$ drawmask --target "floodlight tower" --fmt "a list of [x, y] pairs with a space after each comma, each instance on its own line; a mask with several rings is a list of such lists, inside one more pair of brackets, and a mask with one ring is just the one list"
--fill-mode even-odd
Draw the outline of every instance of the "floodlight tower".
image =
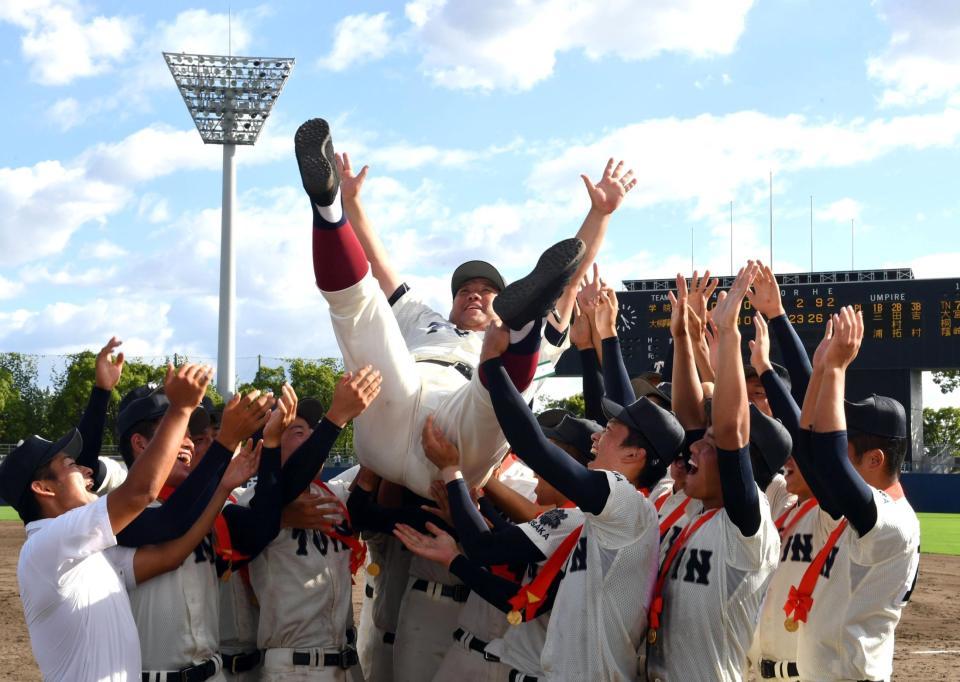
[[233, 215], [236, 195], [234, 158], [236, 145], [254, 145], [296, 61], [292, 58], [273, 58], [205, 55], [163, 52], [165, 60], [204, 143], [223, 145], [223, 168], [217, 374], [217, 389], [226, 399], [233, 395], [236, 381], [235, 310], [235, 254], [232, 236]]

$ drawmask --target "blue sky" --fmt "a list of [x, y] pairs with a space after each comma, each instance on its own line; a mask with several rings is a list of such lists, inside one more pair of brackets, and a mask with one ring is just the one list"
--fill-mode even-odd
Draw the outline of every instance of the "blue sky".
[[[313, 286], [309, 256], [309, 215], [292, 154], [292, 133], [304, 119], [319, 115], [332, 120], [336, 146], [372, 168], [366, 194], [371, 216], [410, 282], [443, 308], [450, 269], [469, 257], [489, 258], [510, 277], [524, 273], [544, 245], [574, 232], [588, 205], [578, 173], [599, 174], [608, 155], [625, 158], [636, 170], [640, 184], [616, 217], [600, 260], [607, 279], [665, 276], [689, 268], [692, 229], [697, 267], [729, 270], [729, 201], [734, 201], [735, 259], [768, 256], [767, 176], [774, 172], [775, 216], [774, 268], [781, 271], [809, 270], [809, 196], [814, 196], [815, 269], [850, 267], [849, 220], [855, 220], [857, 267], [912, 267], [919, 277], [958, 276], [960, 203], [955, 176], [960, 163], [960, 5], [954, 2], [758, 0], [468, 2], [463, 0], [415, 0], [411, 2], [232, 3], [232, 53], [297, 58], [297, 65], [256, 147], [238, 149], [238, 351], [241, 376], [253, 373], [255, 357], [336, 355], [325, 306]], [[95, 347], [116, 332], [130, 353], [151, 357], [177, 352], [210, 359], [215, 355], [221, 148], [202, 145], [159, 52], [227, 52], [227, 3], [0, 0], [0, 71], [7, 90], [0, 178], [0, 350], [55, 354]]]

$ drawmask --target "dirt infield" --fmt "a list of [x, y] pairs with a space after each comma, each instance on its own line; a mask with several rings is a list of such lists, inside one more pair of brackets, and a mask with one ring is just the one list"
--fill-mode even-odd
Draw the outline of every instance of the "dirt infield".
[[[921, 572], [914, 595], [897, 630], [894, 679], [921, 682], [956, 680], [960, 666], [960, 603], [956, 596], [960, 591], [960, 556], [924, 555], [921, 560]], [[18, 522], [0, 522], [0, 631], [6, 634], [0, 646], [0, 680], [38, 682], [40, 677], [33, 658], [18, 596], [16, 577], [16, 563], [23, 537], [22, 525]], [[355, 589], [355, 603], [359, 612], [360, 589]]]

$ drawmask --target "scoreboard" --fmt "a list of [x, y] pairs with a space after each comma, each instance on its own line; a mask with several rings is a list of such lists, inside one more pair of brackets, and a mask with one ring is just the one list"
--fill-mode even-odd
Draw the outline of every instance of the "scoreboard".
[[[788, 317], [811, 355], [822, 337], [826, 321], [843, 306], [850, 305], [863, 312], [865, 331], [862, 347], [852, 368], [864, 370], [886, 370], [899, 369], [922, 370], [960, 369], [960, 279], [913, 279], [911, 270], [882, 270], [800, 274], [778, 276], [783, 304]], [[669, 332], [671, 308], [667, 292], [675, 288], [674, 280], [638, 280], [625, 282], [627, 291], [618, 292], [619, 306], [618, 331], [626, 365], [631, 375], [657, 368], [672, 355], [672, 340]], [[753, 337], [753, 308], [745, 299], [739, 321], [744, 344]], [[579, 359], [568, 353], [557, 368], [557, 374], [579, 375]], [[731, 285], [733, 277], [722, 279], [718, 291]], [[778, 361], [779, 352], [774, 339], [772, 355]], [[717, 305], [715, 293], [709, 307]]]

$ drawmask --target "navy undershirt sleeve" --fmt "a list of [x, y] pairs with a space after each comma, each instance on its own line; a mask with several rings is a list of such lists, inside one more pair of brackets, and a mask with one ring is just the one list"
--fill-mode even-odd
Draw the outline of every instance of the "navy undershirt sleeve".
[[197, 466], [163, 504], [157, 507], [148, 507], [122, 531], [117, 536], [118, 545], [135, 547], [166, 542], [185, 534], [203, 512], [216, 490], [233, 453], [215, 440]]
[[232, 504], [226, 506], [222, 513], [229, 530], [232, 548], [252, 559], [270, 543], [279, 532], [282, 508], [281, 501], [280, 466], [280, 448], [268, 448], [264, 447], [262, 451], [254, 494], [248, 507]]
[[604, 394], [604, 384], [599, 361], [593, 347], [579, 351], [581, 360], [583, 393], [585, 408], [585, 417], [605, 426], [607, 421], [602, 409], [601, 400]]
[[766, 394], [773, 416], [781, 421], [795, 443], [800, 427], [800, 408], [781, 378], [772, 369], [766, 371], [760, 378], [765, 390]]
[[509, 613], [513, 608], [508, 602], [521, 589], [521, 584], [496, 575], [480, 566], [474, 561], [461, 554], [452, 561], [449, 567], [450, 573], [459, 578], [462, 582], [486, 601], [504, 613]]
[[309, 485], [314, 480], [341, 432], [340, 428], [324, 417], [319, 422], [309, 437], [289, 456], [282, 469], [280, 478], [281, 484], [280, 507], [284, 507], [298, 497]]
[[377, 503], [375, 491], [367, 491], [358, 486], [348, 496], [347, 507], [354, 532], [367, 531], [391, 534], [398, 523], [410, 526], [422, 533], [430, 533], [426, 528], [426, 523], [430, 522], [456, 537], [456, 531], [438, 516], [414, 506], [386, 507]]
[[80, 418], [77, 427], [82, 439], [82, 450], [76, 461], [79, 465], [89, 468], [93, 471], [94, 489], [99, 489], [103, 482], [106, 471], [99, 461], [107, 409], [111, 395], [110, 391], [94, 386], [91, 391], [86, 408]]
[[825, 483], [823, 467], [818, 464], [814, 458], [811, 431], [807, 429], [800, 429], [797, 438], [794, 442], [793, 456], [804, 478], [818, 502], [819, 506], [833, 518], [838, 520], [842, 516], [830, 486]]
[[487, 360], [481, 365], [497, 418], [503, 432], [514, 451], [529, 466], [586, 513], [598, 514], [603, 510], [610, 492], [606, 474], [599, 471], [591, 471], [580, 464], [544, 436], [536, 420], [504, 369], [500, 357]]
[[725, 512], [744, 537], [753, 537], [760, 528], [761, 519], [759, 493], [753, 475], [748, 444], [737, 451], [726, 450], [717, 448], [717, 459]]
[[478, 501], [480, 511], [484, 518], [493, 525], [493, 533], [513, 525], [510, 521], [508, 521], [495, 505], [485, 496], [481, 496]]
[[607, 398], [622, 406], [626, 406], [635, 402], [636, 397], [625, 366], [618, 337], [614, 336], [602, 340], [603, 368], [603, 374], [605, 393]]
[[471, 559], [483, 565], [492, 565], [522, 562], [535, 562], [545, 560], [544, 555], [518, 526], [512, 525], [494, 533], [488, 528], [478, 510], [473, 504], [464, 481], [458, 478], [446, 485], [450, 507], [450, 511], [459, 536], [460, 543], [466, 555]]
[[822, 483], [828, 489], [830, 498], [834, 503], [838, 512], [847, 518], [849, 523], [861, 537], [870, 531], [876, 524], [878, 512], [872, 489], [853, 467], [847, 452], [847, 435], [846, 431], [823, 433], [812, 433], [811, 447], [817, 458], [816, 464], [822, 467]]
[[769, 319], [768, 324], [776, 338], [784, 364], [789, 373], [791, 382], [791, 392], [797, 404], [802, 404], [812, 372], [812, 365], [805, 349], [797, 333], [786, 314]]

